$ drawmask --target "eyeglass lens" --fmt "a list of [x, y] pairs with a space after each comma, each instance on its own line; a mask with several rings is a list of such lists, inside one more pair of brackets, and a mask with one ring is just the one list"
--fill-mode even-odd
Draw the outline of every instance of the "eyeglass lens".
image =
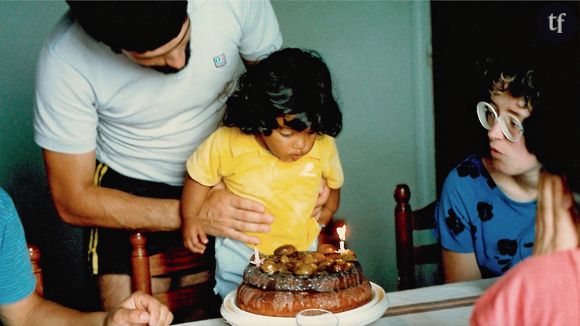
[[520, 121], [514, 116], [510, 114], [499, 116], [493, 106], [488, 103], [482, 101], [478, 103], [476, 107], [479, 120], [482, 125], [485, 129], [490, 130], [497, 119], [500, 123], [500, 128], [505, 137], [509, 140], [513, 142], [518, 140], [523, 133], [523, 127]]
[[507, 129], [510, 134], [515, 137], [516, 136], [520, 135], [522, 133], [522, 129], [521, 124], [515, 117], [511, 116], [504, 116], [506, 117], [502, 117], [503, 123], [503, 124]]

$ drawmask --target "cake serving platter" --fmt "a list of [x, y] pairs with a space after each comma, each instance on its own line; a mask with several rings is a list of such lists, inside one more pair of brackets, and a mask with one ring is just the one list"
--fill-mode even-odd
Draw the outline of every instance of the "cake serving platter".
[[[388, 301], [384, 289], [375, 283], [370, 282], [372, 289], [372, 297], [369, 302], [357, 308], [343, 312], [334, 314], [338, 317], [340, 326], [360, 326], [369, 324], [380, 318], [388, 307]], [[276, 317], [259, 315], [247, 312], [237, 307], [235, 302], [236, 296], [236, 289], [227, 295], [224, 300], [220, 309], [221, 315], [230, 325], [239, 326], [251, 325], [260, 326], [295, 326], [296, 322], [294, 317]]]

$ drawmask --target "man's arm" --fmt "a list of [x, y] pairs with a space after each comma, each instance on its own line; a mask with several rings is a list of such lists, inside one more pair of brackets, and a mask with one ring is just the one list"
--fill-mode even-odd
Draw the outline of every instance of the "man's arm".
[[103, 325], [106, 315], [104, 312], [88, 313], [83, 315], [81, 312], [63, 307], [42, 298], [34, 292], [22, 300], [12, 304], [0, 305], [0, 316], [3, 323], [7, 325], [48, 325], [46, 326], [57, 325]]
[[67, 154], [43, 150], [46, 171], [51, 192], [57, 210], [62, 219], [68, 223], [81, 226], [94, 226], [151, 231], [162, 231], [175, 230], [180, 227], [179, 200], [139, 197], [118, 190], [95, 186], [93, 182], [96, 156], [94, 151], [82, 154]]
[[479, 269], [475, 255], [475, 253], [460, 253], [442, 249], [442, 257], [445, 283], [450, 283], [464, 281], [481, 279], [481, 273]]
[[173, 316], [168, 308], [152, 297], [143, 293], [137, 292], [133, 294], [108, 313], [100, 312], [85, 313], [65, 307], [44, 299], [34, 293], [15, 303], [0, 306], [0, 318], [6, 326], [34, 326], [38, 325], [49, 326], [88, 325], [103, 326], [126, 326], [140, 324], [165, 326], [171, 323]]

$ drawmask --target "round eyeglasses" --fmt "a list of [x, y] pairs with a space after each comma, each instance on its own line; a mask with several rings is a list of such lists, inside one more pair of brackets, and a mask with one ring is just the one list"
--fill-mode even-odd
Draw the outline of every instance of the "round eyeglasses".
[[525, 131], [522, 124], [518, 118], [512, 114], [506, 113], [502, 115], [498, 115], [496, 109], [489, 103], [482, 101], [476, 104], [478, 118], [481, 124], [485, 129], [490, 130], [497, 120], [500, 124], [500, 128], [503, 134], [509, 141], [514, 142], [518, 141]]

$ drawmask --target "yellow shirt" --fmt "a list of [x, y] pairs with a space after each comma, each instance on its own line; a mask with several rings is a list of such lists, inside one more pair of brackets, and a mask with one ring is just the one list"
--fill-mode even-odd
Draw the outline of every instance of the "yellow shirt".
[[223, 180], [228, 189], [236, 195], [262, 203], [266, 209], [275, 219], [269, 233], [251, 233], [261, 240], [257, 250], [269, 256], [278, 247], [285, 244], [292, 244], [300, 250], [306, 250], [319, 234], [318, 224], [311, 216], [319, 191], [321, 178], [324, 178], [331, 189], [337, 189], [342, 186], [344, 178], [334, 138], [326, 135], [317, 136], [313, 148], [296, 162], [283, 162], [260, 145], [254, 135], [243, 134], [238, 128], [221, 127], [199, 146], [187, 162], [187, 170], [191, 178], [206, 186], [213, 186]]

